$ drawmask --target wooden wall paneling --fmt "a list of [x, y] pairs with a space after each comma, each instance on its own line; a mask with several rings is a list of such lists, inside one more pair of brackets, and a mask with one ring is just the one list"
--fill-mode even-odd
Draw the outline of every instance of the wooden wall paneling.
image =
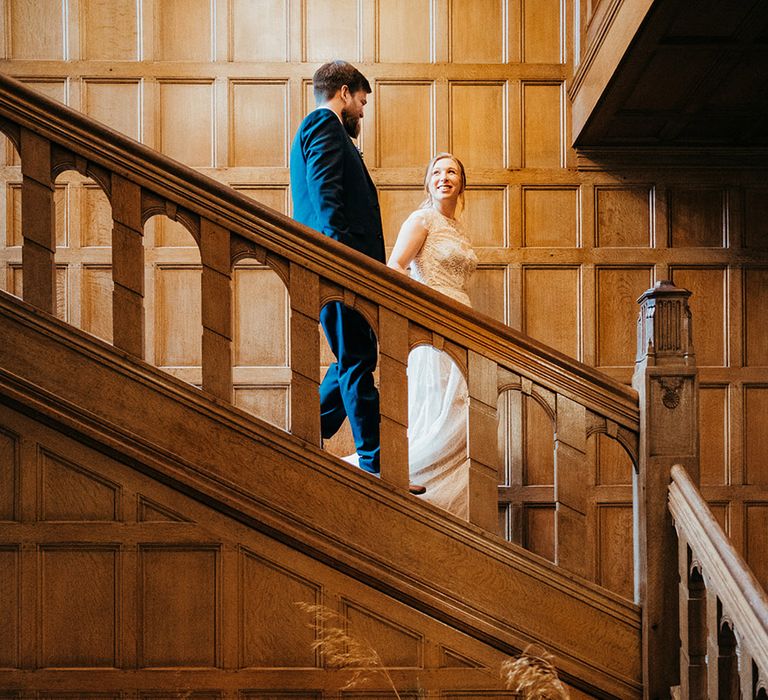
[[523, 426], [523, 476], [522, 483], [526, 485], [554, 485], [554, 433], [552, 418], [539, 402], [530, 395], [526, 395], [523, 400], [522, 408]]
[[289, 60], [290, 32], [296, 31], [289, 23], [289, 0], [234, 0], [230, 3], [229, 28], [229, 60], [235, 62], [283, 62]]
[[[163, 544], [141, 545], [139, 550], [140, 570], [140, 665], [145, 667], [190, 666], [216, 667], [219, 663], [220, 577], [220, 548], [217, 544], [192, 543], [175, 546]], [[184, 578], [177, 576], [177, 571], [185, 571]]]
[[88, 60], [132, 61], [138, 59], [139, 40], [138, 5], [132, 0], [79, 0], [80, 10], [79, 26], [80, 30], [80, 50], [81, 58]]
[[652, 211], [654, 194], [651, 186], [646, 185], [628, 186], [602, 185], [595, 187], [595, 245], [603, 247], [630, 247], [647, 248], [653, 244]]
[[39, 551], [41, 604], [40, 615], [40, 662], [43, 667], [115, 667], [119, 665], [117, 650], [119, 623], [117, 608], [117, 592], [119, 588], [118, 545], [64, 545], [44, 544]]
[[79, 203], [80, 225], [79, 230], [80, 246], [85, 247], [109, 247], [112, 243], [112, 232], [113, 222], [111, 205], [105, 193], [97, 184], [90, 182], [83, 182], [79, 192], [80, 196]]
[[[59, 319], [67, 321], [69, 318], [68, 314], [69, 310], [68, 295], [69, 284], [68, 273], [68, 268], [65, 266], [57, 266], [55, 273], [55, 314]], [[15, 296], [22, 298], [23, 278], [23, 271], [20, 263], [9, 264], [9, 288]]]
[[768, 248], [768, 190], [756, 188], [750, 188], [745, 191], [745, 235], [744, 246], [750, 249], [763, 251]]
[[234, 404], [259, 418], [284, 430], [288, 430], [290, 423], [290, 391], [288, 386], [253, 385], [237, 383], [234, 388]]
[[558, 350], [579, 360], [581, 352], [581, 334], [579, 323], [581, 306], [580, 301], [580, 271], [578, 267], [556, 267], [524, 266], [523, 271], [523, 331], [540, 341], [552, 346]]
[[458, 64], [489, 64], [506, 62], [507, 48], [507, 37], [505, 0], [448, 0], [449, 44], [449, 61]]
[[596, 582], [630, 599], [634, 598], [634, 574], [632, 542], [633, 538], [633, 511], [631, 503], [624, 504], [597, 504], [599, 534], [598, 543], [597, 572]]
[[321, 63], [337, 57], [353, 62], [362, 60], [363, 46], [361, 31], [361, 14], [363, 9], [361, 0], [304, 0], [303, 34], [304, 38], [304, 61]]
[[434, 129], [435, 105], [434, 83], [430, 81], [385, 81], [377, 80], [375, 86], [375, 101], [376, 139], [375, 162], [378, 167], [388, 167], [397, 168], [410, 166], [426, 168], [435, 149], [435, 133]]
[[12, 521], [17, 519], [19, 512], [19, 453], [18, 436], [3, 430], [0, 426], [0, 521]]
[[[68, 79], [39, 79], [27, 78], [22, 81], [49, 97], [65, 104], [69, 104], [68, 96]], [[13, 145], [7, 138], [2, 137], [6, 144], [6, 157], [4, 162], [8, 165], [20, 165], [20, 158]]]
[[142, 123], [140, 111], [140, 106], [142, 102], [141, 92], [142, 84], [140, 80], [125, 80], [107, 81], [99, 79], [84, 79], [82, 83], [82, 107], [84, 112], [95, 119], [136, 140], [141, 140], [142, 130]]
[[[157, 126], [157, 148], [167, 155], [193, 167], [212, 167], [214, 147], [214, 83], [210, 80], [160, 80], [159, 85], [159, 122]], [[185, 42], [189, 39], [185, 35]]]
[[719, 188], [692, 188], [674, 187], [667, 190], [669, 214], [669, 247], [724, 247], [727, 243], [727, 221], [725, 192]]
[[465, 195], [466, 208], [461, 215], [464, 226], [471, 240], [474, 247], [504, 248], [509, 245], [508, 198], [507, 188], [500, 186], [478, 186], [468, 186]]
[[249, 81], [233, 80], [229, 84], [230, 97], [229, 104], [230, 120], [229, 165], [236, 167], [288, 167], [289, 138], [293, 136], [288, 134], [288, 81]]
[[730, 439], [729, 422], [729, 393], [728, 386], [713, 386], [701, 385], [699, 395], [700, 447], [700, 476], [702, 485], [725, 485], [731, 483], [728, 449]]
[[509, 292], [506, 265], [479, 265], [469, 284], [469, 295], [474, 309], [504, 323], [508, 322], [508, 302]]
[[155, 37], [155, 60], [168, 61], [195, 61], [204, 62], [211, 61], [214, 55], [213, 40], [213, 20], [212, 15], [213, 3], [208, 0], [161, 0], [154, 3]]
[[201, 270], [198, 266], [163, 264], [157, 264], [155, 272], [154, 312], [155, 317], [154, 362], [157, 366], [169, 367], [199, 367], [201, 362], [201, 293], [200, 288]]
[[763, 588], [768, 587], [768, 502], [746, 503], [745, 510], [745, 559]]
[[522, 114], [522, 163], [524, 168], [555, 168], [564, 167], [564, 150], [565, 146], [563, 108], [563, 83], [523, 81], [521, 85], [522, 96], [521, 100]]
[[20, 605], [20, 550], [18, 546], [9, 546], [3, 545], [0, 549], [0, 629], [4, 630], [0, 638], [0, 668], [15, 668], [19, 666]]
[[424, 639], [422, 635], [378, 613], [350, 601], [342, 600], [342, 613], [349, 622], [349, 634], [357, 638], [364, 639], [378, 652], [383, 666], [389, 668], [424, 668]]
[[42, 3], [32, 0], [6, 0], [8, 15], [8, 54], [11, 59], [22, 60], [46, 60], [61, 61], [67, 58], [63, 32], [64, 28], [64, 0], [52, 0]]
[[565, 62], [564, 49], [564, 39], [567, 30], [565, 24], [565, 2], [561, 0], [521, 0], [522, 10], [523, 61], [527, 63], [546, 63], [553, 64]]
[[676, 286], [690, 290], [692, 294], [689, 304], [694, 321], [693, 326], [693, 340], [697, 366], [724, 366], [728, 364], [726, 339], [729, 335], [726, 299], [727, 281], [727, 270], [722, 267], [711, 268], [699, 267], [678, 267], [672, 266], [670, 270], [672, 280]]
[[564, 187], [522, 186], [521, 195], [523, 245], [527, 247], [556, 247], [573, 248], [579, 245], [579, 228], [580, 208], [578, 187]]
[[620, 268], [616, 267], [598, 267], [595, 272], [596, 278], [596, 297], [595, 301], [596, 319], [596, 365], [600, 367], [633, 367], [637, 348], [636, 331], [636, 321], [639, 309], [637, 301], [641, 294], [653, 285], [653, 270], [649, 267]]
[[523, 506], [523, 546], [527, 549], [554, 562], [555, 556], [554, 527], [555, 509], [553, 505], [530, 504]]
[[763, 367], [768, 366], [768, 344], [765, 340], [768, 326], [768, 267], [748, 267], [744, 269], [742, 296], [743, 319], [744, 365], [751, 367]]
[[596, 476], [595, 481], [598, 486], [609, 486], [622, 485], [631, 486], [633, 467], [631, 459], [618, 441], [610, 438], [604, 434], [597, 434], [593, 436], [596, 462]]
[[743, 390], [744, 464], [744, 484], [768, 486], [768, 463], [765, 458], [765, 435], [768, 435], [768, 386], [762, 385], [745, 385]]
[[507, 88], [506, 83], [501, 81], [478, 82], [460, 81], [451, 81], [448, 86], [449, 92], [449, 150], [461, 159], [466, 168], [504, 168], [508, 162], [507, 145]]
[[429, 63], [433, 54], [433, 33], [430, 18], [431, 0], [376, 0], [376, 61], [383, 63]]
[[287, 186], [257, 186], [232, 184], [233, 188], [245, 195], [257, 200], [258, 202], [287, 215], [289, 214], [289, 190]]
[[113, 336], [112, 325], [112, 298], [114, 286], [111, 266], [103, 265], [84, 265], [81, 270], [80, 311], [80, 328], [111, 343]]
[[417, 209], [425, 197], [425, 193], [422, 187], [417, 185], [409, 185], [405, 186], [383, 186], [378, 188], [385, 243], [388, 255], [394, 245], [401, 226], [405, 220], [413, 211]]

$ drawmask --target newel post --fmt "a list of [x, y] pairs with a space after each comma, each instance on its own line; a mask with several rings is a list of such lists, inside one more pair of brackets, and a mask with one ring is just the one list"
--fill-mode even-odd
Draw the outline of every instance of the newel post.
[[639, 465], [633, 477], [635, 546], [635, 599], [642, 607], [642, 652], [644, 698], [670, 698], [670, 688], [679, 684], [678, 596], [677, 539], [667, 502], [671, 468], [676, 463], [683, 464], [696, 484], [699, 478], [698, 379], [692, 340], [691, 317], [688, 302], [691, 292], [677, 288], [670, 281], [660, 281], [637, 300], [641, 306], [638, 322], [638, 351], [632, 384], [639, 394], [640, 420]]

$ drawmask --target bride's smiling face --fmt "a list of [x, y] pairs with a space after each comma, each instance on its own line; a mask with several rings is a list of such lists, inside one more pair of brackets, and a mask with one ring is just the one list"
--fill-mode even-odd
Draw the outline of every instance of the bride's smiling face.
[[435, 162], [429, 177], [428, 185], [430, 194], [433, 201], [457, 200], [463, 189], [463, 186], [460, 165], [452, 158], [446, 157]]

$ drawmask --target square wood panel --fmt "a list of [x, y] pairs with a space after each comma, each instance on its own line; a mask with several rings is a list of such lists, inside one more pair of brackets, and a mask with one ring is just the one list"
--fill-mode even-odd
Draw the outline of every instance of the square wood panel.
[[213, 19], [212, 14], [215, 4], [208, 0], [163, 0], [155, 5], [155, 56], [160, 61], [211, 61], [213, 54]]
[[142, 132], [140, 106], [142, 102], [140, 93], [141, 85], [139, 80], [121, 81], [83, 80], [83, 101], [84, 110], [89, 116], [134, 139], [139, 140]]
[[508, 227], [507, 194], [505, 187], [469, 187], [465, 193], [466, 208], [461, 212], [462, 222], [475, 248], [483, 247], [502, 248], [508, 245]]
[[449, 60], [455, 63], [478, 63], [483, 64], [505, 62], [505, 41], [506, 29], [505, 0], [449, 0]]
[[673, 188], [668, 191], [668, 207], [670, 246], [675, 247], [724, 247], [727, 233], [726, 228], [727, 220], [725, 194], [721, 189], [691, 188]]
[[579, 204], [578, 189], [571, 187], [558, 188], [552, 187], [526, 187], [522, 188], [523, 245], [527, 247], [577, 247], [579, 237]]
[[359, 61], [361, 53], [361, 38], [359, 33], [361, 4], [358, 0], [303, 0], [304, 16], [304, 46], [305, 60], [320, 63], [331, 60], [337, 56], [349, 61]]
[[64, 0], [47, 0], [43, 2], [36, 0], [6, 0], [5, 6], [7, 26], [8, 53], [12, 59], [31, 60], [64, 60]]
[[288, 151], [288, 84], [284, 81], [238, 81], [230, 82], [230, 126], [229, 163], [233, 166], [255, 167], [259, 166], [276, 167], [287, 167]]
[[405, 167], [409, 166], [426, 167], [432, 155], [434, 142], [433, 125], [433, 84], [427, 81], [421, 82], [392, 82], [376, 81], [375, 92], [377, 162], [380, 167]]
[[407, 63], [428, 63], [432, 52], [431, 31], [430, 0], [376, 0], [377, 25], [376, 46], [377, 58], [378, 62]]
[[394, 245], [401, 226], [410, 214], [417, 209], [425, 197], [425, 191], [419, 186], [410, 186], [396, 187], [385, 186], [378, 188], [378, 192], [385, 240], [385, 244], [389, 249]]
[[524, 332], [566, 354], [578, 359], [580, 355], [580, 269], [575, 267], [523, 267], [523, 328]]
[[288, 61], [289, 31], [289, 0], [230, 0], [230, 52], [231, 60], [237, 62], [249, 61], [253, 62]]
[[81, 55], [87, 60], [129, 61], [138, 59], [139, 47], [139, 25], [139, 5], [133, 0], [80, 0], [80, 33]]
[[213, 167], [214, 124], [213, 119], [213, 83], [209, 81], [191, 82], [161, 81], [160, 87], [158, 148], [165, 154], [193, 167]]
[[620, 187], [599, 186], [595, 188], [595, 245], [603, 247], [649, 247], [652, 243], [652, 222], [653, 188], [646, 186]]
[[459, 157], [467, 168], [492, 168], [504, 167], [507, 161], [506, 148], [507, 119], [506, 100], [506, 84], [502, 82], [453, 82], [449, 84], [450, 98], [450, 151]]

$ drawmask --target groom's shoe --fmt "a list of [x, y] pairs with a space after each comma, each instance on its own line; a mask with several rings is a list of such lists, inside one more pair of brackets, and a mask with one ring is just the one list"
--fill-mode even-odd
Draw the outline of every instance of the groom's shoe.
[[416, 495], [422, 495], [427, 491], [425, 486], [413, 483], [409, 483], [409, 493]]

